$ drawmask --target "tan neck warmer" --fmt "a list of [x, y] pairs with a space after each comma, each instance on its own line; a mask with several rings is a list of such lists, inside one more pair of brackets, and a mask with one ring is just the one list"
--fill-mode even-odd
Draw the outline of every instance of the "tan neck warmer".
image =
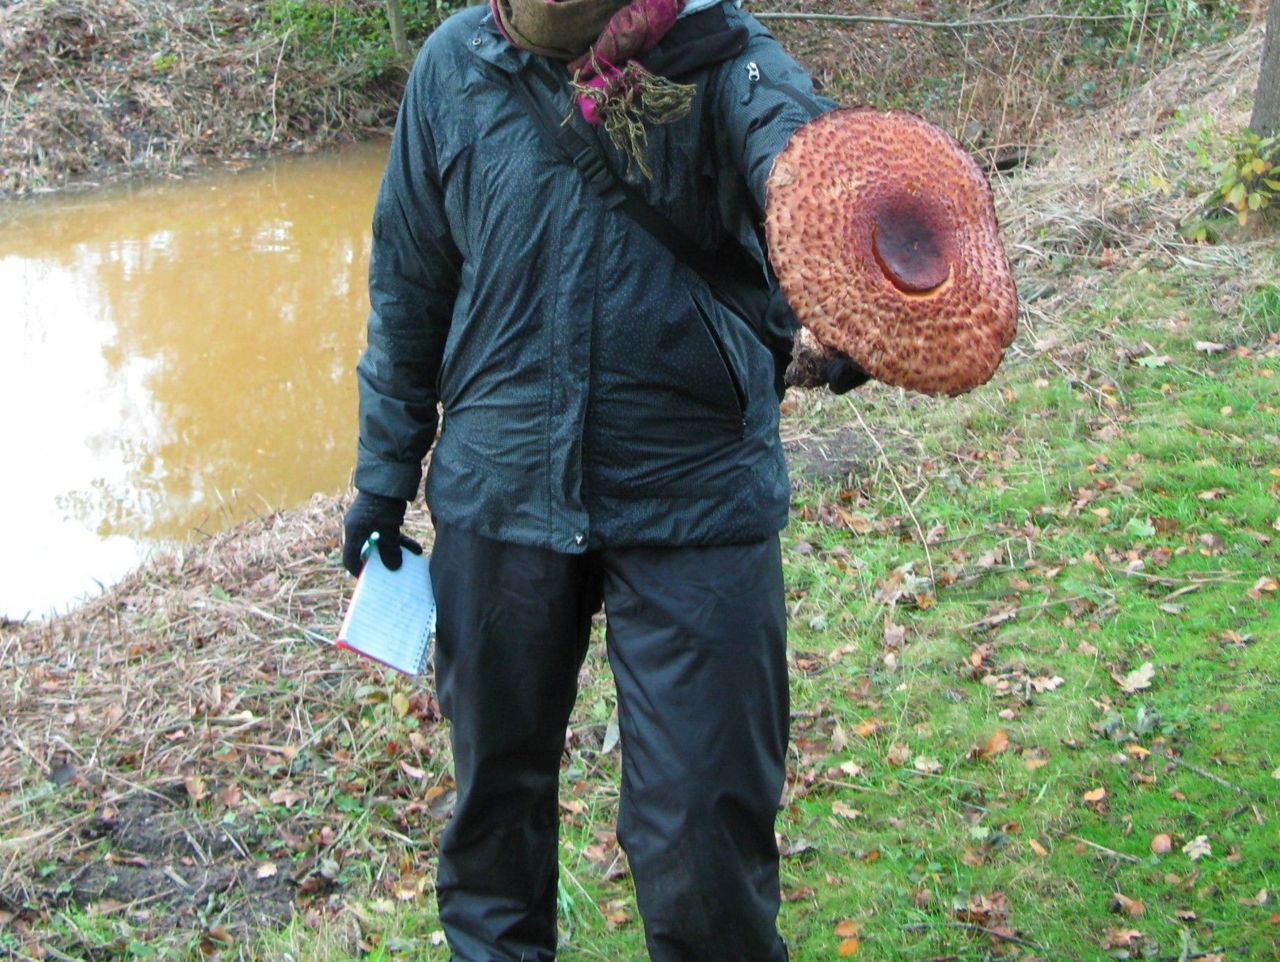
[[518, 46], [536, 54], [567, 61], [580, 57], [594, 45], [616, 12], [628, 5], [629, 0], [495, 0], [492, 5], [507, 36]]

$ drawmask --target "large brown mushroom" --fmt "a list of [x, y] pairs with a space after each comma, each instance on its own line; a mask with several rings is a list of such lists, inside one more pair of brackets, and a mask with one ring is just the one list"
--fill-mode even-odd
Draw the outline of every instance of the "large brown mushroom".
[[974, 159], [948, 133], [907, 112], [846, 107], [821, 116], [797, 130], [776, 160], [767, 184], [766, 230], [770, 257], [786, 298], [801, 322], [823, 347], [845, 353], [879, 381], [926, 393], [957, 395], [988, 381], [1016, 332], [1017, 294], [999, 233], [990, 185]]

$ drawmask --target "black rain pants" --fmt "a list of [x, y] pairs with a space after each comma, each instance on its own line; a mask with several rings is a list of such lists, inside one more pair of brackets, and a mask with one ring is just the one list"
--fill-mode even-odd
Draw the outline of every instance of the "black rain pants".
[[566, 729], [589, 639], [591, 617], [603, 604], [607, 619], [607, 651], [617, 688], [623, 769], [617, 831], [631, 868], [652, 962], [785, 962], [788, 955], [775, 927], [780, 898], [774, 822], [784, 780], [789, 711], [785, 655], [785, 610], [778, 538], [744, 545], [609, 549], [576, 556], [495, 541], [447, 525], [437, 527], [430, 569], [439, 609], [434, 666], [439, 700], [451, 725], [458, 801], [442, 837], [437, 883], [440, 916], [455, 962], [547, 962], [555, 958], [558, 855], [558, 782]]

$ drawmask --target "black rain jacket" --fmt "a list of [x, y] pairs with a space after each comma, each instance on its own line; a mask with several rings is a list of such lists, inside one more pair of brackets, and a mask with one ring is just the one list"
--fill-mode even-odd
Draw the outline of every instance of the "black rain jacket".
[[[789, 489], [778, 429], [777, 361], [790, 347], [787, 310], [745, 319], [717, 300], [704, 280], [622, 212], [608, 209], [546, 139], [510, 86], [510, 73], [549, 70], [564, 94], [556, 109], [567, 113], [571, 95], [565, 66], [521, 51], [502, 37], [485, 7], [471, 7], [450, 18], [428, 38], [409, 77], [374, 214], [367, 348], [358, 365], [360, 436], [355, 484], [359, 490], [413, 500], [433, 441], [425, 498], [434, 517], [487, 537], [572, 553], [605, 547], [747, 542], [772, 535], [787, 523]], [[652, 180], [635, 181], [650, 203], [708, 251], [733, 238], [759, 260], [761, 286], [767, 285], [762, 229], [765, 182], [774, 159], [795, 129], [834, 103], [814, 100], [810, 79], [756, 20], [727, 3], [684, 18], [644, 60], [654, 71], [698, 89], [689, 117], [648, 131]], [[574, 112], [580, 131], [596, 140], [613, 169], [625, 176], [628, 164]]]

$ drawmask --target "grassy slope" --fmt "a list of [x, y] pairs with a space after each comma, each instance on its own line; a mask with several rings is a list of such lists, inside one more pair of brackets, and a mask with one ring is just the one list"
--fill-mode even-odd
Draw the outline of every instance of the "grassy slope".
[[[853, 400], [809, 399], [792, 411], [792, 430], [816, 434], [849, 422], [872, 429], [887, 455], [841, 482], [803, 482], [786, 540], [794, 667], [792, 775], [778, 827], [785, 857], [783, 924], [798, 962], [830, 958], [921, 959], [1280, 958], [1276, 800], [1280, 790], [1279, 668], [1280, 415], [1280, 286], [1250, 283], [1225, 316], [1221, 286], [1242, 270], [1275, 276], [1276, 253], [1255, 247], [1212, 266], [1109, 274], [1103, 297], [1058, 321], [1057, 346], [1007, 365], [995, 385], [960, 401], [928, 402], [876, 389]], [[597, 650], [575, 728], [565, 779], [562, 912], [566, 960], [641, 958], [643, 941], [626, 878], [610, 880], [618, 853], [610, 835], [617, 758], [596, 753], [613, 701]], [[365, 903], [363, 925], [373, 956], [446, 959], [428, 900], [414, 892], [406, 905], [388, 894]], [[304, 925], [269, 939], [311, 959], [348, 958], [343, 943], [312, 942]]]

